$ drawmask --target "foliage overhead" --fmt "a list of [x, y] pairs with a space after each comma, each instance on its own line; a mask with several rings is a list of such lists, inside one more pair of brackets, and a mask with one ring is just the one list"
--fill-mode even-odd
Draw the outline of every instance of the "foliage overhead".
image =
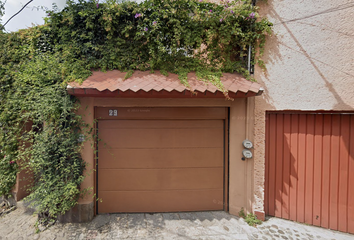
[[1, 0], [0, 3], [0, 29], [2, 29], [2, 26], [1, 21], [2, 17], [4, 14], [4, 4]]
[[[85, 166], [80, 154], [80, 134], [90, 134], [89, 129], [75, 112], [79, 105], [76, 99], [66, 93], [66, 83], [73, 81], [81, 81], [89, 76], [93, 69], [111, 70], [116, 69], [127, 72], [127, 77], [135, 70], [145, 70], [177, 73], [184, 84], [188, 87], [187, 72], [195, 71], [198, 77], [217, 86], [220, 90], [224, 91], [220, 78], [223, 72], [239, 72], [249, 77], [246, 67], [247, 49], [252, 46], [252, 62], [262, 64], [261, 58], [266, 36], [271, 30], [271, 23], [266, 19], [261, 19], [257, 12], [258, 8], [252, 5], [250, 0], [221, 1], [221, 5], [199, 0], [147, 0], [139, 4], [134, 2], [119, 2], [115, 0], [109, 0], [105, 3], [98, 3], [93, 0], [68, 1], [63, 11], [49, 11], [44, 25], [9, 33], [0, 32], [0, 160], [0, 195], [8, 195], [15, 183], [18, 170], [23, 168], [31, 171], [34, 175], [30, 198], [39, 206], [39, 211], [55, 218], [76, 204], [79, 196], [84, 192], [79, 188]], [[29, 122], [33, 125], [29, 129], [24, 126]]]
[[[70, 0], [67, 7], [61, 12], [50, 12], [45, 25], [46, 39], [45, 52], [49, 47], [53, 51], [65, 51], [65, 57], [74, 60], [79, 59], [86, 68], [116, 69], [124, 71], [133, 70], [153, 70], [158, 69], [175, 73], [182, 73], [191, 71], [224, 72], [239, 72], [247, 75], [245, 58], [247, 54], [249, 45], [262, 51], [266, 34], [270, 32], [271, 23], [266, 19], [260, 19], [257, 12], [257, 7], [253, 6], [250, 0], [242, 1], [222, 1], [220, 5], [204, 1], [188, 0], [148, 0], [141, 3], [129, 2], [118, 3], [112, 0], [104, 4], [99, 4], [94, 1], [87, 2], [80, 0], [78, 5]], [[68, 80], [76, 80], [83, 76], [74, 74]], [[257, 61], [260, 59], [253, 56], [253, 60]]]

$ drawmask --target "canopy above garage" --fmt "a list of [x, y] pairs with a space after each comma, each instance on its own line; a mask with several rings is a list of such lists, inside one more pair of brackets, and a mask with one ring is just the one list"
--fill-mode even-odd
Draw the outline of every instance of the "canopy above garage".
[[[188, 97], [199, 98], [225, 98], [225, 94], [209, 82], [198, 81], [195, 73], [188, 73], [189, 88], [183, 85], [176, 74], [170, 74], [166, 76], [157, 71], [155, 73], [136, 71], [128, 79], [124, 79], [126, 73], [116, 70], [104, 72], [100, 71], [96, 71], [80, 85], [79, 83], [73, 82], [68, 85], [68, 90], [69, 94], [80, 97], [104, 97], [141, 98], [184, 98]], [[263, 88], [257, 83], [249, 81], [239, 74], [224, 73], [221, 80], [230, 98], [240, 98], [256, 96], [262, 94]]]

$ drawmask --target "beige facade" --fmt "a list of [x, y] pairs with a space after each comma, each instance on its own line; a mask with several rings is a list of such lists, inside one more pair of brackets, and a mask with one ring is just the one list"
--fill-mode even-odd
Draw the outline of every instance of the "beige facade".
[[264, 211], [265, 148], [265, 115], [268, 110], [308, 110], [312, 111], [321, 110], [350, 111], [354, 109], [354, 28], [352, 21], [354, 14], [354, 4], [351, 0], [321, 1], [317, 0], [313, 1], [267, 0], [256, 3], [261, 8], [260, 15], [268, 17], [274, 24], [274, 34], [267, 39], [264, 58], [267, 70], [263, 71], [257, 66], [255, 70], [255, 79], [266, 89], [262, 96], [255, 98], [255, 119], [254, 132], [255, 136], [254, 161], [254, 211]]
[[[248, 211], [252, 211], [253, 193], [253, 159], [242, 161], [242, 141], [246, 139], [253, 141], [253, 118], [249, 116], [253, 113], [254, 99], [256, 97], [235, 99], [234, 101], [223, 99], [139, 99], [100, 98], [84, 97], [80, 99], [82, 106], [80, 112], [86, 122], [93, 126], [94, 122], [94, 115], [95, 107], [167, 107], [171, 108], [176, 107], [227, 107], [230, 109], [229, 144], [229, 186], [228, 190], [229, 194], [228, 204], [230, 213], [237, 215], [241, 208], [245, 208]], [[95, 189], [94, 178], [95, 171], [94, 152], [92, 146], [93, 142], [86, 142], [83, 151], [83, 157], [88, 165], [85, 175], [87, 175], [81, 187]], [[79, 200], [79, 206], [92, 205], [94, 201], [93, 192], [91, 194], [87, 194], [84, 198]], [[226, 204], [221, 202], [218, 204]]]

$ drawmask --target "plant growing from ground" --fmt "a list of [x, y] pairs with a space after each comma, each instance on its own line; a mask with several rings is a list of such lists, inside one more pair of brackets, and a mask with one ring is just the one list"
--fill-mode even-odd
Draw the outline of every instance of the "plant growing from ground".
[[241, 208], [240, 213], [239, 211], [239, 216], [243, 218], [244, 218], [245, 222], [250, 226], [256, 227], [255, 226], [263, 223], [262, 222], [262, 221], [258, 219], [256, 215], [252, 213], [248, 213], [247, 216], [244, 210], [244, 208]]
[[[1, 163], [7, 167], [0, 167], [0, 172], [4, 172], [0, 180], [9, 179], [1, 182], [1, 190], [3, 194], [9, 193], [16, 180], [16, 174], [20, 166], [23, 171], [30, 171], [33, 175], [33, 183], [28, 189], [31, 193], [28, 198], [38, 208], [39, 224], [46, 225], [56, 220], [57, 216], [64, 213], [75, 206], [79, 197], [86, 191], [79, 188], [83, 180], [83, 173], [85, 166], [80, 154], [81, 145], [78, 140], [81, 134], [85, 132], [86, 126], [75, 112], [79, 106], [76, 99], [67, 94], [66, 88], [62, 83], [62, 79], [59, 73], [61, 66], [53, 56], [40, 55], [18, 67], [18, 71], [14, 73], [14, 78], [11, 82], [11, 88], [7, 89], [7, 96], [3, 101], [7, 104], [1, 104], [0, 122], [5, 123], [2, 127], [0, 138], [1, 147], [6, 155]], [[30, 122], [31, 128], [25, 130], [23, 125]], [[9, 149], [13, 149], [12, 153]]]

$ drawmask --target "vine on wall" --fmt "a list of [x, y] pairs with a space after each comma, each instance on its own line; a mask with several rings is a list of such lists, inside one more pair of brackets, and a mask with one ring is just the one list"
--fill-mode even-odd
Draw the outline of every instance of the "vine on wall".
[[[85, 165], [80, 155], [81, 144], [78, 140], [82, 133], [90, 135], [89, 129], [75, 112], [79, 106], [78, 100], [66, 93], [66, 83], [73, 81], [82, 81], [90, 75], [92, 69], [110, 70], [115, 69], [128, 72], [126, 78], [135, 70], [161, 70], [164, 74], [177, 73], [184, 84], [188, 86], [187, 72], [195, 71], [200, 79], [211, 82], [223, 91], [220, 79], [222, 72], [239, 72], [249, 77], [245, 61], [249, 45], [253, 48], [252, 63], [263, 65], [261, 58], [266, 35], [271, 33], [271, 23], [266, 19], [258, 18], [257, 7], [253, 7], [250, 0], [221, 1], [220, 5], [201, 0], [147, 0], [142, 3], [128, 2], [119, 3], [115, 0], [109, 0], [105, 3], [98, 3], [94, 0], [74, 2], [70, 0], [62, 11], [49, 11], [44, 25], [9, 33], [0, 32], [0, 159], [0, 195], [9, 195], [16, 181], [16, 173], [21, 169], [26, 169], [34, 173], [33, 183], [29, 190], [33, 193], [29, 196], [47, 218], [53, 219], [73, 207], [84, 190], [79, 188], [82, 181]], [[33, 124], [31, 130], [25, 130], [24, 125], [27, 121]]]

